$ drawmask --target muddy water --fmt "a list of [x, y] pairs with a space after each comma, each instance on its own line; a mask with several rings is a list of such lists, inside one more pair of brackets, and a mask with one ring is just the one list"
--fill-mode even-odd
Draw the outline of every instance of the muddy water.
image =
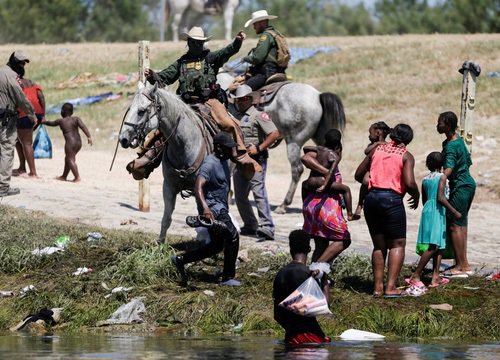
[[309, 348], [286, 349], [279, 340], [268, 337], [182, 337], [119, 335], [97, 336], [29, 336], [5, 334], [0, 336], [0, 359], [208, 359], [263, 359], [309, 359], [313, 360], [330, 359], [428, 359], [436, 360], [445, 359], [478, 359], [487, 360], [500, 358], [500, 343], [480, 344], [455, 343], [449, 344], [441, 342], [429, 343], [395, 342], [357, 342], [335, 341], [326, 346]]

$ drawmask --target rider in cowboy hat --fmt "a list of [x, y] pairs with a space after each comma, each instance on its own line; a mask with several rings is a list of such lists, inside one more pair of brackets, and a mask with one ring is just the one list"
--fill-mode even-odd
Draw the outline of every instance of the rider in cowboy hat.
[[145, 74], [149, 83], [155, 83], [157, 80], [166, 85], [170, 85], [179, 79], [179, 86], [176, 93], [188, 104], [204, 103], [209, 99], [216, 99], [220, 97], [220, 89], [216, 83], [218, 70], [232, 56], [238, 52], [246, 35], [244, 32], [240, 31], [236, 36], [232, 43], [220, 50], [212, 52], [204, 46], [206, 41], [210, 40], [210, 37], [205, 36], [203, 29], [199, 27], [193, 27], [188, 33], [184, 33], [188, 47], [188, 52], [182, 56], [172, 64], [157, 74], [151, 69], [146, 69]]
[[243, 61], [251, 64], [249, 71], [252, 76], [246, 82], [254, 91], [262, 87], [270, 76], [279, 73], [284, 73], [285, 68], [278, 66], [277, 59], [278, 46], [275, 37], [277, 35], [282, 36], [273, 26], [269, 24], [269, 20], [276, 19], [278, 16], [269, 15], [266, 10], [260, 10], [252, 13], [252, 18], [245, 23], [245, 27], [252, 25], [259, 37], [256, 47], [251, 50], [247, 56], [242, 59]]
[[242, 31], [238, 32], [233, 42], [220, 50], [212, 52], [204, 47], [205, 42], [209, 40], [201, 27], [193, 27], [189, 32], [184, 34], [188, 44], [188, 52], [182, 56], [172, 64], [157, 74], [151, 69], [146, 69], [145, 74], [149, 83], [159, 82], [166, 85], [173, 84], [177, 79], [180, 83], [176, 93], [196, 111], [201, 114], [208, 114], [218, 125], [220, 129], [230, 133], [238, 144], [238, 162], [258, 172], [262, 171], [261, 167], [252, 159], [248, 155], [237, 124], [227, 111], [221, 100], [223, 99], [223, 91], [217, 83], [217, 75], [219, 70], [232, 56], [238, 52], [247, 35]]

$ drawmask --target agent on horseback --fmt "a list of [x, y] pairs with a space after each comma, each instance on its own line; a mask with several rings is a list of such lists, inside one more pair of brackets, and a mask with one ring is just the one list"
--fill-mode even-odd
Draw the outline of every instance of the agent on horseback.
[[218, 51], [211, 51], [203, 46], [211, 37], [206, 37], [202, 28], [194, 26], [189, 32], [185, 34], [188, 46], [188, 52], [182, 56], [172, 64], [157, 74], [151, 69], [146, 69], [145, 74], [148, 81], [153, 84], [157, 82], [163, 85], [170, 85], [179, 80], [179, 86], [176, 93], [199, 114], [202, 118], [214, 121], [219, 128], [230, 133], [238, 144], [238, 162], [253, 167], [255, 171], [262, 171], [261, 167], [248, 156], [238, 125], [228, 113], [224, 105], [224, 92], [217, 83], [217, 74], [219, 70], [232, 56], [238, 52], [246, 36], [243, 30], [239, 32], [232, 43]]
[[290, 56], [286, 42], [282, 34], [269, 24], [269, 20], [276, 19], [278, 16], [268, 15], [267, 10], [260, 10], [252, 13], [252, 18], [245, 23], [245, 28], [253, 24], [253, 27], [259, 37], [257, 45], [241, 60], [252, 65], [249, 70], [251, 77], [246, 80], [246, 84], [251, 87], [253, 91], [258, 89], [265, 85], [267, 79], [273, 75], [280, 73], [284, 74], [287, 67]]

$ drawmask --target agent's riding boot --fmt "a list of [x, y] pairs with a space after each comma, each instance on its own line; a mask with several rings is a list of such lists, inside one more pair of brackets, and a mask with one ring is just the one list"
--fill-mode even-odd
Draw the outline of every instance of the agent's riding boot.
[[245, 153], [238, 156], [236, 160], [237, 162], [243, 166], [243, 175], [246, 180], [251, 180], [256, 172], [262, 172], [262, 166], [249, 156], [249, 154], [245, 152]]

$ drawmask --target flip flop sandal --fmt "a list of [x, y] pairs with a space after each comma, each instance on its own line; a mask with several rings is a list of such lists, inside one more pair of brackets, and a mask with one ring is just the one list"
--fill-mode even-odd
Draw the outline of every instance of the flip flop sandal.
[[446, 272], [441, 276], [448, 278], [467, 278], [470, 276], [465, 272], [459, 272], [455, 273], [451, 272]]
[[391, 299], [398, 298], [402, 297], [402, 293], [398, 293], [400, 294], [385, 294], [384, 293], [383, 298], [387, 299]]
[[200, 215], [196, 215], [198, 216], [187, 216], [186, 219], [186, 224], [191, 227], [211, 227], [213, 223], [213, 221], [212, 220], [207, 218]]
[[437, 288], [437, 287], [445, 285], [449, 283], [451, 281], [447, 278], [441, 278], [439, 282], [435, 284], [432, 283], [427, 287], [432, 288]]
[[405, 281], [409, 285], [421, 288], [425, 288], [425, 284], [421, 281], [417, 281], [415, 282], [410, 278], [406, 278]]

